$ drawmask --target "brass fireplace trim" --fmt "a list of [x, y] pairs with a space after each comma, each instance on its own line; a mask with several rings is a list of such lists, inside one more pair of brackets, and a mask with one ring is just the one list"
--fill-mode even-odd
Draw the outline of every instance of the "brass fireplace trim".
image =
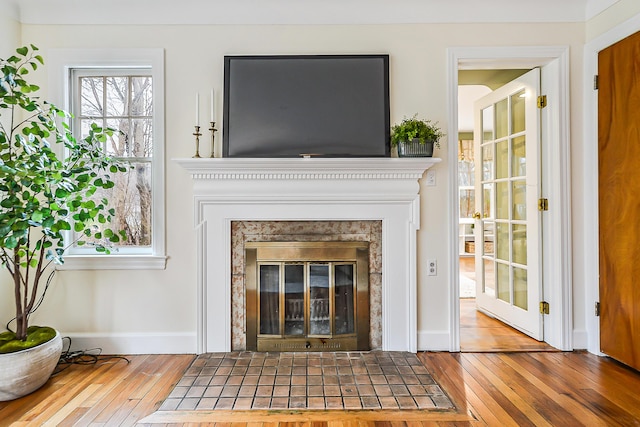
[[[355, 242], [317, 241], [315, 242], [246, 242], [245, 246], [246, 326], [246, 349], [250, 351], [365, 351], [370, 349], [369, 336], [370, 323], [369, 302], [369, 242]], [[330, 337], [288, 337], [258, 336], [258, 265], [264, 262], [310, 262], [355, 263], [355, 334]]]

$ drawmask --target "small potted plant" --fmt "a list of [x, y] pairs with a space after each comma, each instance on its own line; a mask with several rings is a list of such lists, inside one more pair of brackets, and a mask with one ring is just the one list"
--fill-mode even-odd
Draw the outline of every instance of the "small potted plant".
[[[94, 239], [106, 244], [96, 246], [99, 252], [109, 252], [107, 244], [120, 241], [120, 234], [107, 228], [114, 211], [108, 207], [108, 199], [97, 197], [96, 190], [113, 188], [112, 174], [126, 171], [125, 167], [104, 155], [103, 143], [115, 133], [113, 129], [102, 129], [93, 123], [84, 139], [75, 140], [66, 121], [71, 115], [36, 96], [39, 86], [27, 82], [26, 76], [44, 63], [36, 46], [17, 48], [16, 54], [6, 59], [0, 58], [0, 222], [0, 261], [8, 273], [9, 280], [15, 304], [15, 317], [7, 323], [7, 328], [15, 323], [15, 329], [0, 333], [0, 401], [11, 400], [32, 392], [44, 384], [55, 368], [62, 350], [62, 343], [59, 332], [49, 327], [29, 326], [29, 318], [41, 301], [54, 271], [53, 265], [62, 263], [64, 251], [69, 244], [65, 239], [65, 233], [73, 231], [84, 239]], [[77, 237], [73, 243], [82, 244]]]
[[410, 118], [404, 118], [399, 124], [395, 124], [391, 129], [391, 144], [398, 147], [398, 157], [432, 157], [434, 147], [440, 148], [439, 140], [445, 135], [437, 125], [437, 123], [430, 120], [422, 120], [418, 119], [417, 114]]

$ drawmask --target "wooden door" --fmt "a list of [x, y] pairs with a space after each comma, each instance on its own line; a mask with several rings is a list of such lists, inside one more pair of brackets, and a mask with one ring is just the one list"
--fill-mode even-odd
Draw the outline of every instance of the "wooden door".
[[636, 369], [640, 369], [640, 33], [636, 33], [599, 53], [598, 68], [599, 79], [598, 100], [599, 187], [599, 258], [600, 340], [602, 352]]
[[474, 139], [476, 157], [475, 174], [475, 194], [476, 208], [475, 221], [476, 273], [476, 302], [478, 309], [506, 323], [538, 340], [543, 340], [542, 316], [538, 309], [542, 291], [540, 245], [541, 217], [537, 203], [540, 191], [540, 121], [537, 100], [540, 89], [540, 69], [535, 68], [475, 102]]

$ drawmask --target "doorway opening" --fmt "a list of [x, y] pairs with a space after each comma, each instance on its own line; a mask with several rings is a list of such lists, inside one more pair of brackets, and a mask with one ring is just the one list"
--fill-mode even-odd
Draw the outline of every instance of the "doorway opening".
[[[541, 162], [544, 166], [541, 178], [544, 195], [548, 200], [549, 211], [544, 213], [546, 222], [542, 232], [542, 295], [549, 308], [549, 314], [544, 315], [543, 329], [544, 341], [555, 348], [565, 351], [573, 350], [574, 331], [573, 326], [572, 262], [571, 239], [571, 204], [570, 177], [571, 173], [570, 134], [569, 48], [565, 46], [506, 46], [502, 47], [456, 47], [448, 49], [449, 135], [458, 135], [458, 73], [463, 70], [500, 70], [515, 69], [530, 70], [540, 66], [541, 74], [541, 89], [549, 101], [547, 105], [541, 112], [541, 121], [543, 129]], [[460, 351], [460, 303], [458, 283], [459, 269], [459, 254], [458, 245], [450, 244], [450, 276], [453, 280], [450, 289], [450, 351]], [[449, 169], [450, 212], [457, 213], [459, 209], [458, 167], [453, 167]], [[450, 242], [457, 242], [460, 233], [457, 215], [450, 219]], [[458, 145], [449, 143], [447, 155], [449, 159], [457, 158]]]
[[[527, 220], [533, 217], [530, 207], [528, 217], [524, 214], [525, 192], [531, 192], [530, 175], [525, 169], [536, 165], [538, 156], [528, 148], [525, 156], [525, 145], [539, 145], [531, 133], [525, 131], [525, 91], [518, 89], [519, 96], [509, 95], [501, 101], [485, 101], [492, 98], [500, 99], [499, 91], [523, 75], [533, 75], [529, 69], [467, 69], [458, 71], [458, 218], [460, 345], [460, 351], [546, 351], [555, 349], [541, 340], [541, 332], [527, 332], [540, 340], [533, 338], [498, 319], [508, 321], [517, 328], [527, 331], [527, 323], [516, 319], [525, 311], [531, 312], [525, 315], [536, 323], [537, 313], [532, 313], [532, 301], [538, 298], [534, 295], [530, 296], [531, 301], [527, 302], [527, 296], [541, 280], [533, 270], [528, 270], [531, 283], [527, 282], [527, 269], [537, 267], [537, 255], [527, 257], [527, 240], [537, 239], [542, 234], [528, 231]], [[530, 206], [537, 194], [526, 196], [526, 203]], [[527, 126], [532, 126], [531, 114], [527, 112]], [[537, 247], [538, 239], [531, 244], [534, 251]], [[503, 124], [500, 115], [507, 116]]]

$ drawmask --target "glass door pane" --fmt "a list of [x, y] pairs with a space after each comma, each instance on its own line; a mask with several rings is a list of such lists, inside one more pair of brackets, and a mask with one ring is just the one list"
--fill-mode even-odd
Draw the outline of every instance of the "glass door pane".
[[259, 333], [265, 335], [280, 335], [279, 295], [280, 275], [280, 265], [260, 265], [259, 270], [259, 308], [260, 312], [259, 317]]
[[300, 264], [285, 264], [284, 301], [285, 314], [284, 323], [284, 335], [304, 335], [305, 331], [305, 318], [304, 265]]
[[311, 264], [309, 267], [309, 291], [310, 299], [309, 322], [309, 335], [328, 335], [331, 333], [330, 310], [330, 289], [329, 266], [325, 264]]
[[335, 265], [335, 272], [334, 276], [335, 284], [335, 332], [337, 335], [344, 334], [351, 334], [355, 332], [354, 290], [354, 264], [346, 264], [344, 265]]

